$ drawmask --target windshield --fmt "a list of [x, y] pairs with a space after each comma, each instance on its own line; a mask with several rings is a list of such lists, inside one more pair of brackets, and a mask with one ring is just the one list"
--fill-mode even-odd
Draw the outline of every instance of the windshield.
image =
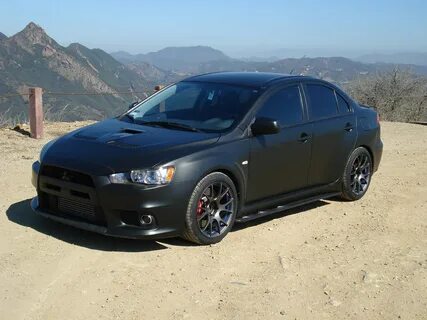
[[222, 132], [232, 127], [238, 123], [250, 108], [258, 95], [258, 90], [250, 88], [222, 84], [199, 82], [180, 82], [169, 87], [150, 98], [146, 100], [130, 112], [125, 115], [126, 119], [130, 119], [136, 123], [151, 125], [158, 125], [167, 124], [169, 128], [178, 129], [189, 128], [195, 131]]

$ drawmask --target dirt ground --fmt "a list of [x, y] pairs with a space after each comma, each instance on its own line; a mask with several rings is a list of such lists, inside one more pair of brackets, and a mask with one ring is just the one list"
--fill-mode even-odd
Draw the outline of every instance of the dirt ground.
[[382, 123], [385, 148], [380, 170], [375, 174], [368, 194], [359, 202], [320, 201], [312, 205], [278, 214], [263, 220], [236, 226], [221, 244], [205, 247], [195, 246], [178, 239], [157, 242], [126, 240], [105, 237], [47, 221], [31, 212], [28, 201], [36, 194], [30, 182], [31, 163], [37, 158], [41, 146], [54, 137], [84, 124], [80, 123], [47, 125], [47, 137], [42, 142], [31, 139], [11, 130], [0, 129], [0, 319], [365, 319], [427, 319], [427, 126], [393, 123]]

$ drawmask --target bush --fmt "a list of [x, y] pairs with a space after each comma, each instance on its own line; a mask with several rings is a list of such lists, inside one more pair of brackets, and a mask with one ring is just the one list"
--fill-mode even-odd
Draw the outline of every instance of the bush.
[[0, 113], [0, 128], [7, 127], [13, 127], [18, 124], [24, 123], [28, 121], [25, 114], [21, 113], [13, 115], [11, 113], [11, 108], [10, 108], [5, 111], [1, 112]]
[[407, 122], [416, 121], [427, 121], [427, 79], [413, 74], [409, 71], [396, 68], [394, 70], [383, 73], [379, 73], [374, 76], [360, 78], [349, 83], [346, 89], [353, 98], [362, 104], [374, 107], [378, 110], [382, 120]]

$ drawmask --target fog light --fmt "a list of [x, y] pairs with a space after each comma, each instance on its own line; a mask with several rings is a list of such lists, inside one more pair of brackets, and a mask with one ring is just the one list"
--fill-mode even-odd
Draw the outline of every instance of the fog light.
[[139, 220], [140, 224], [144, 226], [149, 225], [153, 223], [154, 219], [152, 215], [140, 215], [140, 219]]

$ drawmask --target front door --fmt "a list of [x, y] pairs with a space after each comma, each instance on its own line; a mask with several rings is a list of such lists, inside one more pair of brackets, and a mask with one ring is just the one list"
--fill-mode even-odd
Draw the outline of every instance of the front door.
[[312, 124], [306, 124], [300, 85], [296, 84], [274, 90], [267, 98], [255, 117], [267, 117], [278, 121], [281, 128], [280, 133], [269, 135], [255, 136], [250, 139], [251, 148], [247, 192], [247, 201], [249, 202], [263, 199], [303, 188], [307, 184], [311, 147]]

